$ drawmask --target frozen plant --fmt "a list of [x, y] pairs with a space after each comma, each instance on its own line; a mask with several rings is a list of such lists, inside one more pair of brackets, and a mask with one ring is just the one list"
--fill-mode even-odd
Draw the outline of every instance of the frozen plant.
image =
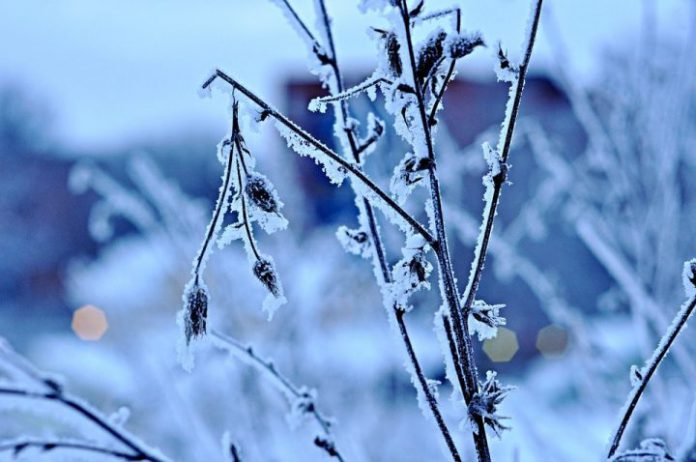
[[[497, 147], [484, 146], [484, 155], [491, 169], [484, 179], [486, 188], [484, 213], [469, 280], [462, 294], [457, 286], [448, 244], [435, 145], [437, 117], [447, 85], [455, 75], [457, 61], [486, 44], [478, 32], [462, 31], [461, 13], [458, 8], [428, 13], [424, 0], [409, 5], [406, 0], [362, 1], [361, 9], [379, 11], [388, 22], [386, 27], [372, 28], [378, 51], [378, 65], [372, 76], [354, 88], [346, 88], [337, 57], [330, 20], [324, 0], [315, 1], [319, 32], [316, 36], [288, 0], [273, 0], [306, 43], [312, 62], [311, 71], [319, 76], [329, 95], [312, 101], [309, 109], [324, 111], [331, 104], [335, 114], [335, 133], [341, 152], [331, 150], [227, 73], [217, 69], [202, 85], [203, 94], [215, 87], [231, 90], [233, 102], [233, 126], [237, 117], [237, 98], [243, 98], [259, 112], [254, 121], [261, 123], [272, 118], [290, 147], [302, 156], [309, 156], [322, 166], [330, 181], [339, 185], [348, 177], [355, 195], [359, 229], [340, 228], [337, 236], [348, 252], [372, 259], [378, 284], [381, 288], [385, 307], [404, 345], [407, 358], [407, 367], [424, 408], [434, 419], [452, 459], [459, 462], [462, 458], [440, 409], [435, 383], [425, 376], [410, 338], [405, 320], [411, 296], [417, 290], [430, 288], [431, 257], [436, 261], [442, 305], [435, 313], [436, 323], [445, 329], [448, 341], [441, 342], [446, 360], [453, 364], [452, 385], [462, 396], [472, 422], [472, 436], [478, 460], [484, 462], [491, 460], [486, 430], [486, 424], [498, 435], [503, 428], [494, 412], [507, 390], [491, 374], [485, 383], [480, 382], [469, 323], [470, 318], [491, 329], [480, 338], [494, 336], [496, 327], [504, 323], [495, 305], [483, 305], [476, 299], [502, 188], [506, 183], [512, 139], [520, 107], [522, 94], [541, 14], [542, 0], [534, 1], [519, 63], [500, 51], [498, 68], [509, 86], [509, 98]], [[386, 126], [372, 115], [368, 116], [368, 133], [359, 134], [357, 121], [351, 114], [349, 100], [365, 93], [374, 99], [377, 88], [383, 93], [385, 108], [394, 118], [394, 129], [410, 146], [410, 150], [395, 168], [389, 194], [364, 172], [365, 154], [373, 151]], [[404, 233], [403, 257], [392, 268], [382, 238], [376, 208]], [[430, 197], [422, 206], [428, 218], [427, 226], [403, 208], [413, 190], [421, 185], [429, 189]], [[220, 208], [227, 207], [223, 190], [197, 262], [205, 260], [207, 242], [215, 229]], [[188, 325], [194, 324], [195, 307], [185, 295]], [[416, 42], [415, 29], [432, 28], [423, 41]], [[188, 285], [185, 294], [195, 290], [199, 264], [195, 263], [193, 284]], [[255, 242], [247, 231], [247, 242]], [[254, 266], [254, 274], [265, 273]]]
[[[209, 295], [203, 279], [206, 264], [215, 242], [222, 248], [235, 240], [242, 240], [255, 276], [268, 291], [263, 307], [270, 320], [278, 307], [286, 302], [281, 283], [275, 269], [272, 257], [261, 254], [252, 231], [254, 222], [268, 233], [272, 233], [287, 226], [287, 221], [280, 212], [283, 205], [278, 198], [274, 187], [266, 177], [254, 170], [255, 161], [246, 145], [240, 129], [239, 116], [239, 103], [233, 102], [231, 132], [219, 145], [218, 158], [224, 167], [224, 171], [218, 199], [213, 215], [200, 250], [193, 263], [192, 276], [183, 295], [184, 307], [179, 316], [179, 322], [183, 326], [186, 345], [196, 338], [204, 336], [207, 330], [208, 301]], [[235, 221], [222, 230], [223, 221], [228, 213], [234, 214]]]

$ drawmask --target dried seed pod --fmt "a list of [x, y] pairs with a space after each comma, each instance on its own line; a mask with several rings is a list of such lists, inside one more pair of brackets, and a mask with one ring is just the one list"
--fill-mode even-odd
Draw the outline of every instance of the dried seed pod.
[[485, 46], [483, 39], [479, 33], [474, 33], [472, 34], [457, 34], [449, 39], [447, 45], [447, 51], [450, 58], [455, 59], [463, 58], [472, 52], [477, 46]]
[[369, 258], [372, 254], [372, 247], [367, 233], [361, 229], [352, 229], [342, 226], [337, 229], [336, 235], [339, 241], [347, 252], [366, 258]]
[[409, 263], [409, 269], [411, 276], [412, 283], [412, 287], [414, 288], [426, 282], [429, 271], [427, 270], [426, 265], [429, 265], [429, 263], [421, 253], [415, 255], [413, 259]]
[[253, 267], [253, 273], [272, 295], [277, 298], [282, 296], [282, 293], [276, 272], [271, 261], [264, 258], [256, 260]]
[[510, 429], [500, 422], [508, 418], [498, 415], [498, 407], [506, 396], [515, 387], [504, 386], [497, 380], [496, 373], [492, 371], [488, 371], [486, 375], [486, 380], [480, 388], [472, 397], [468, 406], [469, 416], [473, 420], [474, 416], [481, 417], [485, 425], [489, 426], [498, 437], [503, 430]]
[[424, 0], [420, 0], [420, 2], [413, 8], [409, 11], [409, 16], [411, 19], [415, 18], [420, 15], [420, 14], [423, 10], [424, 4]]
[[245, 185], [244, 192], [250, 203], [262, 211], [268, 213], [277, 213], [279, 210], [279, 202], [276, 196], [275, 190], [268, 180], [263, 176], [256, 173], [247, 174]]
[[400, 50], [401, 46], [395, 33], [389, 31], [385, 36], [385, 49], [389, 66], [389, 70], [392, 77], [400, 77], [403, 71], [403, 67], [400, 55]]
[[184, 330], [187, 345], [193, 338], [202, 336], [206, 334], [208, 307], [208, 295], [206, 289], [196, 283], [187, 294], [186, 299], [185, 323]]
[[443, 55], [443, 44], [447, 36], [446, 32], [441, 30], [428, 38], [426, 42], [421, 48], [418, 53], [416, 68], [416, 73], [419, 80], [424, 81], [432, 71], [434, 67]]

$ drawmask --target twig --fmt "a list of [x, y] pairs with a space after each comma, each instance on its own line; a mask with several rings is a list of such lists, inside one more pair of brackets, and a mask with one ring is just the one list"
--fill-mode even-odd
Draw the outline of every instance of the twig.
[[[399, 328], [400, 335], [406, 349], [411, 366], [437, 425], [454, 460], [461, 461], [461, 457], [459, 454], [450, 432], [438, 406], [437, 400], [428, 384], [412, 344], [404, 318], [405, 310], [397, 305], [393, 305], [393, 314]], [[359, 209], [359, 213], [364, 214], [368, 224], [370, 240], [373, 246], [374, 252], [373, 264], [377, 266], [382, 277], [381, 284], [389, 284], [393, 283], [393, 277], [388, 265], [385, 248], [378, 231], [377, 219], [370, 202], [367, 198], [362, 197], [362, 210]], [[329, 19], [324, 0], [318, 0], [321, 17], [326, 33], [329, 49], [332, 55], [332, 68], [336, 86], [335, 90], [339, 94], [344, 92], [344, 84], [336, 56], [335, 46]], [[361, 148], [356, 145], [354, 129], [350, 128], [342, 131], [352, 152], [353, 159], [359, 163], [361, 153], [367, 143]], [[336, 107], [337, 119], [339, 115], [344, 123], [348, 119], [349, 111], [348, 103], [344, 97]]]
[[[435, 96], [435, 100], [431, 109], [428, 120], [429, 126], [434, 123], [436, 113], [447, 86], [454, 73], [456, 63], [456, 59], [452, 59], [450, 66], [441, 87], [439, 92]], [[456, 28], [457, 32], [461, 32], [461, 11], [458, 7], [451, 10], [447, 10], [440, 14], [450, 14], [454, 12], [456, 16]], [[427, 20], [424, 17], [423, 20]]]
[[665, 335], [661, 340], [658, 346], [642, 371], [643, 373], [638, 385], [632, 389], [628, 397], [621, 416], [618, 426], [613, 435], [607, 455], [607, 460], [612, 457], [620, 445], [621, 439], [634, 411], [644, 392], [650, 380], [665, 357], [679, 334], [685, 327], [689, 318], [693, 313], [696, 306], [696, 295], [692, 295], [690, 299], [682, 307]]
[[[416, 60], [411, 31], [408, 7], [405, 0], [399, 0], [399, 7], [403, 21], [406, 43], [417, 101], [418, 111], [430, 162], [430, 166], [428, 170], [435, 227], [439, 248], [434, 249], [437, 258], [445, 299], [454, 323], [454, 329], [457, 345], [456, 352], [460, 353], [460, 357], [455, 357], [452, 361], [461, 361], [461, 367], [459, 371], [465, 375], [458, 380], [466, 386], [461, 392], [468, 404], [470, 398], [478, 389], [478, 383], [476, 367], [473, 356], [473, 350], [467, 324], [461, 315], [461, 308], [448, 249], [439, 181], [436, 172], [436, 162], [430, 128], [426, 113], [423, 92], [416, 71]], [[480, 415], [474, 415], [476, 430], [473, 434], [477, 455], [480, 462], [490, 462], [490, 457], [483, 420]]]
[[14, 396], [22, 398], [51, 401], [58, 403], [74, 411], [101, 429], [123, 445], [134, 451], [134, 455], [140, 458], [135, 460], [145, 460], [153, 462], [165, 462], [166, 459], [153, 455], [150, 451], [135, 441], [133, 437], [109, 423], [107, 418], [98, 414], [96, 411], [91, 410], [77, 399], [55, 391], [45, 392], [32, 391], [21, 388], [5, 387], [0, 387], [0, 395]]
[[288, 0], [272, 0], [272, 2], [277, 4], [280, 6], [285, 8], [288, 14], [288, 19], [295, 23], [312, 45], [312, 51], [322, 63], [326, 64], [326, 61], [330, 61], [332, 58], [327, 55], [325, 50], [306, 24], [301, 18], [297, 12]]
[[281, 124], [328, 158], [328, 160], [342, 167], [359, 182], [373, 193], [382, 201], [385, 208], [392, 211], [400, 217], [433, 247], [438, 247], [437, 242], [423, 226], [401, 207], [386, 193], [363, 173], [356, 165], [337, 154], [285, 116], [279, 112], [238, 82], [220, 70], [216, 70], [202, 85], [202, 89], [207, 89], [216, 78], [220, 78], [239, 91], [262, 109], [265, 114], [275, 119]]
[[27, 379], [44, 391], [31, 390], [3, 385], [0, 389], [0, 395], [13, 396], [29, 399], [45, 400], [58, 403], [72, 410], [105, 432], [115, 440], [131, 450], [142, 460], [154, 462], [167, 462], [166, 458], [155, 455], [153, 450], [146, 447], [127, 432], [110, 423], [108, 418], [79, 400], [65, 393], [60, 385], [47, 375], [35, 368], [11, 349], [5, 342], [0, 339], [0, 358], [16, 370], [21, 372]]
[[[463, 381], [464, 375], [461, 364], [456, 358], [460, 358], [462, 353], [457, 350], [457, 346], [454, 337], [449, 316], [443, 313], [441, 316], [450, 353], [453, 360], [455, 371], [461, 390], [466, 390], [466, 385]], [[464, 397], [468, 401], [469, 397]]]
[[455, 7], [437, 11], [420, 16], [411, 20], [411, 25], [413, 26], [418, 25], [424, 22], [436, 19], [450, 15], [454, 14], [457, 18], [457, 21], [459, 21], [461, 11], [459, 7]]
[[[267, 375], [281, 392], [290, 400], [290, 398], [299, 399], [308, 395], [301, 388], [295, 385], [288, 379], [278, 371], [272, 363], [259, 357], [250, 346], [245, 346], [235, 339], [214, 330], [211, 333], [214, 345], [230, 353], [241, 360], [253, 366]], [[322, 438], [315, 439], [315, 445], [326, 451], [330, 456], [335, 457], [341, 462], [345, 462], [340, 453], [336, 448], [331, 430], [332, 423], [330, 419], [324, 416], [319, 410], [313, 401], [305, 410], [316, 422], [324, 435]], [[322, 442], [318, 445], [316, 441]]]
[[359, 84], [331, 95], [322, 97], [315, 98], [310, 102], [310, 106], [324, 105], [328, 103], [343, 101], [356, 96], [372, 87], [376, 86], [382, 83], [392, 84], [393, 82], [383, 77], [376, 78], [369, 78]]
[[409, 358], [420, 386], [423, 391], [429, 406], [443, 435], [445, 441], [454, 461], [461, 462], [461, 458], [454, 442], [439, 409], [436, 398], [430, 390], [426, 379], [419, 362], [417, 358], [403, 319], [405, 312], [401, 309], [395, 308], [395, 315], [397, 319], [400, 332], [406, 347]]
[[145, 460], [142, 455], [127, 453], [106, 447], [99, 446], [88, 442], [72, 441], [56, 439], [19, 439], [14, 441], [0, 442], [0, 452], [5, 452], [12, 451], [14, 456], [18, 456], [24, 450], [30, 448], [38, 448], [45, 452], [57, 450], [74, 450], [83, 452], [100, 454], [128, 461], [141, 461]]
[[[505, 168], [502, 172], [494, 178], [492, 197], [487, 203], [484, 212], [484, 222], [475, 251], [475, 257], [472, 263], [472, 272], [464, 296], [465, 302], [464, 313], [468, 314], [474, 301], [481, 278], [496, 213], [500, 198], [502, 187], [506, 180]], [[512, 99], [512, 105], [504, 122], [505, 130], [501, 132], [502, 149], [498, 152], [501, 165], [506, 165], [509, 156], [513, 133], [517, 119], [527, 72], [538, 29], [543, 0], [536, 0], [536, 5], [534, 9], [532, 23], [523, 60], [519, 66], [518, 75], [514, 83], [514, 89], [511, 93]]]
[[[244, 191], [242, 176], [242, 166], [246, 172], [246, 167], [243, 160], [243, 153], [238, 140], [235, 144], [237, 148], [238, 159], [237, 162], [237, 189], [240, 195], [241, 213], [241, 218], [248, 244], [257, 261], [262, 259], [258, 250], [251, 230], [250, 223]], [[230, 157], [233, 157], [234, 152], [230, 151]]]
[[[226, 199], [228, 196], [233, 163], [233, 151], [235, 140], [230, 139], [230, 152], [227, 161], [222, 185], [218, 197], [212, 219], [208, 227], [204, 241], [196, 258], [195, 268], [194, 266], [195, 283], [198, 284], [200, 279], [200, 272], [202, 265], [206, 258], [207, 253], [211, 243], [218, 229], [223, 212], [228, 206]], [[235, 132], [233, 128], [232, 133], [233, 138]], [[236, 115], [233, 122], [236, 123]]]

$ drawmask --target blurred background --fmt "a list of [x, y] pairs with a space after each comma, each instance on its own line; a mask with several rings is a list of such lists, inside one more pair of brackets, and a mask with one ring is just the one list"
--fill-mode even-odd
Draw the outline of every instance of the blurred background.
[[[39, 367], [65, 376], [70, 389], [108, 413], [127, 405], [132, 413], [128, 428], [179, 461], [220, 460], [220, 438], [226, 430], [241, 447], [247, 461], [322, 460], [305, 428], [288, 428], [285, 401], [254, 369], [212, 350], [199, 352], [193, 374], [184, 373], [176, 362], [176, 312], [218, 191], [221, 171], [215, 148], [230, 126], [228, 97], [198, 98], [197, 89], [215, 66], [225, 70], [329, 145], [334, 147], [332, 115], [307, 112], [308, 100], [326, 92], [306, 67], [306, 48], [271, 1], [104, 0], [0, 2], [0, 334]], [[501, 408], [513, 429], [492, 443], [496, 461], [587, 461], [600, 456], [630, 385], [628, 369], [648, 357], [682, 302], [681, 263], [694, 255], [696, 143], [696, 3], [685, 0], [552, 1], [545, 6], [511, 159], [510, 187], [505, 190], [480, 296], [489, 303], [505, 303], [506, 328], [478, 349], [481, 370], [496, 369], [504, 382], [518, 386]], [[244, 134], [260, 168], [276, 184], [290, 222], [288, 230], [260, 238], [261, 247], [275, 258], [289, 301], [269, 323], [260, 309], [264, 289], [254, 282], [240, 245], [214, 253], [208, 272], [212, 325], [270, 357], [292, 381], [317, 389], [322, 410], [336, 419], [336, 435], [349, 460], [390, 461], [444, 460], [436, 427], [418, 408], [399, 338], [390, 327], [369, 262], [346, 254], [334, 236], [337, 226], [358, 224], [350, 187], [332, 187], [314, 162], [291, 153], [271, 126], [262, 125], [256, 133]], [[446, 96], [437, 141], [452, 251], [460, 284], [467, 278], [482, 209], [483, 141], [495, 142], [507, 99], [507, 85], [495, 81], [496, 42], [518, 58], [530, 4], [527, 0], [456, 1], [462, 9], [464, 29], [481, 32], [488, 46], [462, 61]], [[693, 444], [696, 336], [689, 328], [652, 384], [627, 438], [632, 444], [649, 435], [663, 438], [676, 453]], [[359, 82], [375, 69], [375, 48], [366, 31], [381, 19], [359, 13], [355, 2], [326, 0], [334, 21], [338, 57], [350, 84]], [[419, 295], [407, 321], [428, 376], [442, 381], [440, 395], [445, 414], [455, 430], [466, 419], [462, 404], [451, 399], [439, 347], [431, 331], [439, 297], [435, 290]], [[390, 130], [368, 162], [368, 170], [385, 187], [406, 147]], [[0, 437], [61, 430], [4, 416], [0, 418]], [[361, 97], [350, 101], [361, 121], [369, 111], [389, 120], [380, 102]], [[392, 262], [400, 258], [401, 235], [382, 220]], [[298, 12], [314, 26], [312, 1], [295, 0]], [[462, 448], [471, 443], [465, 422], [455, 435]], [[453, 2], [427, 1], [428, 10], [450, 6]], [[421, 189], [410, 200], [420, 205], [427, 198]]]

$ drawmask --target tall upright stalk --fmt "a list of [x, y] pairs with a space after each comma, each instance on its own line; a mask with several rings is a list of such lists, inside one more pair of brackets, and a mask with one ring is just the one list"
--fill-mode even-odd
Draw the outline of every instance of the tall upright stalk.
[[[452, 357], [454, 364], [459, 363], [461, 368], [454, 368], [463, 372], [465, 389], [461, 390], [466, 402], [469, 403], [473, 395], [478, 389], [477, 371], [473, 354], [473, 348], [467, 322], [463, 317], [447, 242], [439, 179], [436, 172], [436, 161], [429, 121], [427, 114], [420, 81], [416, 73], [416, 64], [415, 53], [411, 31], [411, 20], [406, 0], [400, 0], [399, 7], [402, 17], [408, 55], [417, 102], [421, 128], [424, 136], [428, 157], [430, 161], [428, 174], [437, 244], [433, 249], [436, 255], [445, 299], [449, 313], [452, 318], [457, 348], [450, 351], [458, 353], [458, 357]], [[483, 418], [479, 415], [472, 415], [476, 429], [473, 433], [474, 442], [479, 462], [490, 462], [490, 456]]]
[[[392, 308], [394, 317], [398, 326], [400, 335], [404, 343], [413, 372], [416, 376], [418, 385], [426, 400], [446, 444], [454, 461], [460, 461], [461, 459], [450, 432], [439, 408], [436, 398], [430, 388], [412, 344], [404, 318], [405, 308], [394, 304]], [[377, 266], [382, 279], [381, 285], [393, 283], [393, 278], [387, 262], [386, 251], [378, 231], [378, 223], [373, 208], [368, 199], [363, 196], [359, 198], [362, 204], [359, 208], [359, 213], [364, 215], [369, 229], [369, 237], [374, 253], [373, 264]], [[345, 86], [337, 59], [333, 35], [324, 0], [318, 0], [322, 24], [326, 34], [328, 50], [330, 54], [330, 64], [335, 86], [335, 93], [341, 93], [345, 91]], [[347, 127], [346, 123], [350, 114], [347, 99], [342, 99], [334, 105], [338, 124], [343, 124], [343, 129], [339, 130], [350, 148], [352, 157], [356, 163], [360, 164], [360, 152], [353, 127]]]

